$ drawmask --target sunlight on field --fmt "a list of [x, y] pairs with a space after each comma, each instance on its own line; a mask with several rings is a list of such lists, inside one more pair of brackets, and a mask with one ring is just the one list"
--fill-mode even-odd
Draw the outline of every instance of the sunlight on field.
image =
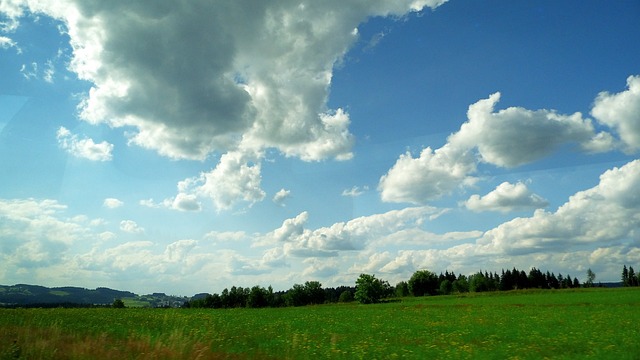
[[574, 291], [535, 291], [413, 298], [373, 305], [341, 304], [291, 308], [208, 310], [180, 309], [0, 309], [0, 352], [2, 358], [75, 359], [101, 358], [105, 359], [288, 358], [373, 358], [528, 359], [549, 358], [572, 359], [637, 359], [639, 355], [640, 289], [635, 288], [593, 289]]

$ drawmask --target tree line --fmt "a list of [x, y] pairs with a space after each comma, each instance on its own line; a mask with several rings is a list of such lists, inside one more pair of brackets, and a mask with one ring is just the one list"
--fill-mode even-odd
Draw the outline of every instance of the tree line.
[[279, 291], [275, 292], [271, 286], [265, 288], [258, 285], [246, 288], [233, 286], [229, 289], [225, 288], [220, 294], [206, 294], [186, 302], [182, 307], [193, 308], [230, 308], [247, 307], [252, 308], [275, 307], [298, 306], [315, 305], [327, 303], [350, 302], [354, 300], [354, 294], [357, 290], [353, 287], [341, 286], [334, 288], [323, 288], [320, 282], [316, 281], [308, 281], [303, 284], [294, 284], [292, 288], [286, 291]]
[[527, 272], [514, 268], [510, 270], [502, 270], [501, 274], [493, 272], [480, 271], [469, 276], [456, 274], [447, 271], [443, 274], [437, 275], [427, 270], [417, 270], [407, 282], [400, 282], [396, 287], [395, 296], [401, 296], [448, 295], [454, 293], [502, 291], [536, 288], [543, 289], [551, 289], [574, 288], [582, 286], [577, 278], [573, 278], [569, 275], [555, 274], [548, 271], [544, 272], [536, 268], [532, 268]]
[[627, 287], [636, 286], [640, 286], [640, 273], [636, 274], [634, 270], [631, 266], [627, 269], [626, 263], [623, 267], [621, 279], [622, 281], [622, 286]]
[[[295, 284], [287, 291], [274, 291], [271, 286], [265, 288], [258, 285], [246, 288], [233, 286], [229, 289], [225, 288], [220, 294], [203, 294], [184, 303], [183, 307], [192, 308], [230, 308], [247, 307], [252, 308], [298, 306], [357, 301], [364, 304], [376, 303], [392, 297], [447, 295], [456, 293], [502, 291], [537, 288], [542, 289], [562, 289], [594, 286], [595, 274], [590, 268], [587, 272], [587, 280], [584, 284], [570, 275], [555, 274], [548, 271], [544, 272], [534, 267], [526, 272], [515, 268], [504, 270], [500, 273], [481, 271], [468, 276], [447, 271], [438, 275], [428, 270], [418, 270], [406, 281], [401, 281], [394, 286], [370, 274], [361, 274], [356, 281], [354, 286], [341, 286], [334, 288], [323, 288], [319, 281], [308, 281], [303, 284]], [[623, 269], [623, 286], [638, 286], [640, 278], [632, 268], [627, 269], [626, 264]]]

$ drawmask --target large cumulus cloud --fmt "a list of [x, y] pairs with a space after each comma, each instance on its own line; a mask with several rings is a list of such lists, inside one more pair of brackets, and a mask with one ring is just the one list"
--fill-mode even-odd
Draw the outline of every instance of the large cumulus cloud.
[[480, 242], [500, 252], [511, 253], [535, 252], [556, 249], [565, 250], [584, 244], [598, 243], [604, 245], [616, 244], [617, 242], [636, 238], [640, 227], [640, 217], [637, 212], [640, 207], [640, 160], [635, 160], [619, 168], [610, 169], [601, 175], [599, 184], [592, 188], [575, 194], [554, 213], [538, 209], [531, 218], [517, 218], [501, 225], [485, 233]]
[[413, 157], [411, 153], [402, 154], [391, 169], [380, 179], [379, 188], [383, 201], [398, 202], [424, 203], [450, 193], [458, 187], [472, 184], [478, 180], [475, 175], [479, 163], [485, 163], [500, 167], [511, 168], [532, 162], [550, 154], [564, 144], [576, 144], [585, 152], [599, 152], [611, 150], [614, 146], [614, 139], [609, 133], [596, 131], [592, 121], [578, 113], [568, 115], [560, 114], [552, 110], [531, 110], [520, 107], [511, 107], [495, 112], [495, 106], [501, 97], [500, 93], [494, 93], [487, 98], [470, 105], [467, 114], [468, 120], [460, 127], [459, 131], [449, 136], [445, 145], [438, 149], [425, 148], [418, 157]]
[[[80, 77], [93, 85], [80, 107], [80, 117], [87, 122], [124, 128], [130, 142], [175, 159], [206, 159], [210, 154], [231, 151], [255, 151], [258, 158], [264, 148], [275, 148], [287, 156], [295, 156], [307, 162], [331, 158], [342, 160], [352, 157], [353, 136], [349, 131], [350, 117], [344, 110], [327, 108], [327, 101], [333, 69], [356, 39], [358, 25], [371, 16], [399, 16], [428, 7], [435, 8], [447, 0], [360, 1], [282, 1], [259, 2], [251, 1], [213, 2], [208, 0], [159, 2], [155, 1], [55, 1], [13, 1], [1, 8], [14, 23], [22, 14], [24, 9], [56, 18], [64, 23], [73, 51], [69, 67]], [[252, 186], [249, 194], [234, 194], [234, 199], [252, 202], [263, 199]], [[212, 194], [219, 210], [235, 200]], [[219, 169], [207, 175], [207, 182], [215, 181]], [[221, 168], [229, 168], [224, 163], [235, 159], [221, 158]]]
[[591, 114], [600, 122], [614, 128], [625, 145], [627, 151], [632, 152], [640, 149], [640, 76], [631, 76], [627, 78], [627, 90], [621, 92], [616, 94], [611, 94], [607, 92], [600, 93], [596, 99]]

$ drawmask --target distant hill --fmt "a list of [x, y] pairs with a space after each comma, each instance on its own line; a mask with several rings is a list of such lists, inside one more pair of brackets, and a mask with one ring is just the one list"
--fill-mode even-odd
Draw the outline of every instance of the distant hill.
[[50, 288], [36, 285], [19, 284], [10, 286], [0, 285], [0, 306], [8, 307], [23, 306], [48, 306], [59, 305], [63, 306], [72, 305], [111, 305], [115, 299], [122, 299], [128, 307], [177, 307], [182, 305], [188, 298], [184, 297], [170, 296], [162, 293], [157, 293], [141, 296], [131, 292], [117, 290], [101, 287], [94, 289], [89, 289], [77, 287], [56, 287]]

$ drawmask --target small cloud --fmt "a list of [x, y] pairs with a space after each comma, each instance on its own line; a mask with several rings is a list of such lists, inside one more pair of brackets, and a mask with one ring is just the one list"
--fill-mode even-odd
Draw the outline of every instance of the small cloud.
[[179, 193], [173, 198], [167, 198], [160, 202], [156, 203], [153, 199], [147, 199], [138, 201], [140, 205], [151, 208], [164, 208], [181, 211], [198, 211], [202, 210], [202, 206], [196, 195], [192, 194], [183, 193]]
[[144, 199], [139, 201], [139, 204], [146, 207], [152, 208], [156, 208], [160, 207], [160, 205], [154, 202], [155, 201], [151, 198], [149, 199]]
[[56, 137], [57, 137], [59, 146], [70, 154], [76, 157], [83, 158], [94, 161], [108, 161], [112, 160], [112, 155], [113, 145], [105, 141], [96, 144], [92, 139], [88, 138], [79, 139], [78, 135], [72, 134], [69, 130], [64, 127], [60, 127], [57, 132]]
[[114, 209], [120, 207], [124, 204], [123, 202], [115, 198], [106, 198], [103, 203], [103, 206], [110, 209]]
[[182, 211], [200, 211], [202, 207], [195, 194], [178, 193], [174, 199], [167, 199], [162, 203], [167, 207], [177, 210]]
[[16, 48], [17, 53], [20, 54], [22, 51], [15, 41], [14, 41], [10, 38], [4, 36], [0, 36], [0, 49], [3, 49]]
[[45, 67], [43, 77], [44, 80], [49, 83], [53, 83], [53, 81], [55, 73], [55, 68], [52, 60], [48, 60], [45, 65]]
[[341, 195], [343, 196], [356, 197], [362, 195], [364, 192], [369, 190], [369, 186], [365, 186], [361, 189], [357, 186], [355, 186], [350, 189], [344, 189]]
[[135, 234], [143, 233], [144, 232], [144, 228], [138, 226], [138, 225], [135, 221], [129, 220], [122, 220], [120, 224], [120, 229], [125, 232]]
[[113, 232], [107, 231], [98, 234], [98, 238], [102, 241], [108, 241], [112, 240], [116, 238], [116, 236]]
[[524, 183], [520, 182], [513, 184], [507, 182], [503, 182], [492, 191], [484, 196], [473, 195], [465, 202], [465, 206], [469, 209], [476, 212], [485, 211], [495, 211], [506, 212], [519, 210], [536, 209], [548, 206], [548, 202], [541, 197], [531, 192]]
[[215, 231], [211, 231], [203, 236], [208, 240], [212, 240], [216, 242], [238, 242], [244, 240], [248, 238], [247, 234], [243, 231], [239, 231], [233, 232], [234, 231], [221, 232]]
[[281, 206], [285, 206], [284, 201], [290, 197], [290, 190], [281, 189], [275, 194], [273, 198], [273, 202]]
[[373, 35], [368, 42], [363, 48], [363, 52], [369, 52], [374, 51], [372, 50], [378, 46], [378, 45], [388, 34], [388, 30], [386, 30], [387, 32], [383, 31], [381, 31]]
[[30, 80], [36, 78], [37, 78], [37, 73], [38, 67], [37, 63], [33, 62], [28, 66], [25, 64], [22, 65], [20, 71], [25, 79]]

